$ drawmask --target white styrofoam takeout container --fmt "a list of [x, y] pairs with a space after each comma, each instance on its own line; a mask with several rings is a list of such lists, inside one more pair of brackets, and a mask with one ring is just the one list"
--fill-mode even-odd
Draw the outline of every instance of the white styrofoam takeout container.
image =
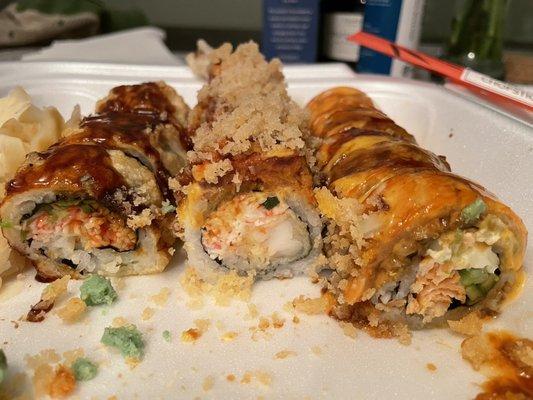
[[[80, 384], [74, 395], [81, 399], [90, 398], [106, 399], [115, 394], [119, 399], [142, 398], [204, 398], [341, 399], [465, 399], [474, 397], [483, 378], [461, 359], [459, 348], [462, 338], [444, 330], [415, 331], [411, 346], [403, 346], [395, 340], [376, 340], [361, 332], [355, 340], [344, 335], [336, 322], [324, 316], [301, 316], [297, 325], [283, 309], [284, 304], [300, 294], [315, 296], [320, 290], [304, 277], [280, 281], [259, 282], [254, 288], [252, 302], [258, 306], [261, 316], [276, 311], [287, 320], [282, 329], [269, 329], [268, 337], [252, 340], [249, 328], [258, 324], [257, 319], [246, 319], [247, 305], [237, 301], [229, 307], [217, 307], [209, 300], [203, 309], [191, 310], [186, 305], [188, 299], [178, 282], [186, 263], [181, 250], [166, 271], [159, 275], [127, 278], [117, 303], [109, 307], [91, 309], [84, 321], [66, 326], [52, 313], [41, 324], [15, 323], [38, 299], [44, 285], [34, 281], [32, 271], [26, 271], [24, 278], [9, 282], [0, 292], [0, 345], [7, 353], [11, 375], [27, 370], [24, 357], [52, 347], [59, 353], [82, 347], [87, 356], [100, 363], [100, 372], [94, 380]], [[297, 66], [285, 68], [291, 95], [302, 105], [319, 92], [337, 85], [350, 85], [367, 92], [388, 115], [414, 135], [422, 146], [447, 157], [454, 172], [478, 181], [497, 195], [520, 215], [529, 229], [533, 229], [533, 130], [531, 126], [466, 99], [439, 86], [406, 80], [367, 76], [356, 76], [340, 65], [324, 66]], [[54, 105], [67, 117], [75, 105], [80, 104], [84, 115], [92, 112], [95, 102], [113, 86], [152, 80], [164, 80], [175, 88], [192, 107], [201, 84], [185, 67], [130, 66], [107, 64], [65, 63], [4, 63], [0, 68], [0, 96], [4, 95], [17, 84], [23, 86], [40, 106]], [[104, 329], [118, 315], [136, 324], [144, 334], [147, 345], [144, 361], [133, 370], [115, 352], [105, 349], [99, 342]], [[502, 316], [489, 325], [489, 329], [508, 329], [520, 335], [533, 337], [533, 284], [529, 278], [521, 296], [505, 310]], [[194, 326], [193, 321], [200, 318], [211, 319], [211, 328], [194, 344], [180, 342], [181, 332]], [[245, 371], [262, 371], [271, 375], [271, 385], [240, 382]], [[156, 306], [148, 300], [164, 286], [172, 291], [166, 307]], [[533, 250], [529, 244], [525, 264], [528, 271], [533, 269]], [[154, 307], [155, 315], [149, 320], [141, 320], [141, 314], [146, 307]], [[238, 337], [229, 343], [220, 339], [226, 331], [237, 331]], [[296, 356], [275, 360], [275, 354], [283, 350], [295, 351]], [[214, 386], [206, 392], [202, 386], [207, 376], [214, 378]], [[161, 337], [164, 330], [172, 332], [170, 344]], [[70, 283], [70, 292], [76, 296], [79, 285]], [[429, 371], [427, 363], [435, 364], [436, 372]], [[234, 374], [237, 380], [231, 383], [225, 377]]]

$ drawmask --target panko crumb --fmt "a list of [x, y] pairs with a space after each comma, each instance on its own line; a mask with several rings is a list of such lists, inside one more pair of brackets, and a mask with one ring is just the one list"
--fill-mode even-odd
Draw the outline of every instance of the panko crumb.
[[125, 359], [125, 363], [128, 365], [131, 370], [135, 369], [141, 362], [141, 361], [139, 358], [135, 357], [126, 357]]
[[71, 350], [67, 351], [66, 351], [62, 354], [63, 358], [63, 364], [69, 368], [70, 368], [73, 363], [79, 358], [84, 357], [85, 353], [83, 348], [79, 348]]
[[63, 365], [59, 365], [55, 372], [49, 385], [48, 394], [53, 398], [58, 398], [65, 397], [69, 395], [73, 392], [76, 387], [76, 381], [74, 376], [71, 370]]
[[431, 363], [427, 363], [426, 366], [427, 370], [433, 373], [434, 372], [436, 372], [437, 368], [435, 364]]
[[530, 399], [533, 379], [531, 373], [533, 369], [533, 340], [517, 337], [506, 331], [494, 331], [466, 338], [461, 345], [461, 353], [463, 358], [470, 363], [473, 369], [482, 373], [489, 379], [480, 386], [484, 390], [475, 398], [484, 399]]
[[283, 327], [285, 323], [285, 319], [280, 317], [277, 312], [274, 312], [271, 316], [272, 324], [274, 328], [279, 329]]
[[285, 323], [285, 319], [281, 317], [275, 312], [269, 316], [260, 316], [256, 326], [252, 326], [248, 329], [252, 332], [251, 338], [255, 341], [258, 341], [259, 338], [269, 339], [273, 336], [269, 328], [277, 329], [281, 329]]
[[211, 322], [207, 319], [198, 319], [194, 321], [196, 328], [191, 328], [186, 330], [182, 332], [181, 338], [182, 342], [190, 343], [197, 341], [204, 333], [208, 331]]
[[226, 380], [229, 382], [234, 382], [236, 380], [236, 376], [233, 374], [229, 374], [226, 376]]
[[165, 306], [169, 298], [170, 294], [170, 290], [168, 287], [164, 287], [156, 294], [151, 296], [150, 299], [153, 303], [161, 307]]
[[301, 295], [292, 301], [292, 305], [293, 309], [299, 312], [310, 315], [324, 314], [328, 313], [333, 305], [331, 297], [324, 295], [318, 298], [309, 298]]
[[297, 355], [298, 354], [294, 351], [288, 350], [283, 350], [278, 352], [274, 355], [274, 359], [285, 359], [289, 357], [293, 357]]
[[312, 353], [318, 356], [320, 356], [322, 353], [322, 348], [320, 346], [316, 345], [317, 346], [312, 346], [311, 349]]
[[128, 320], [123, 317], [119, 316], [117, 317], [115, 317], [112, 321], [112, 326], [115, 327], [119, 327], [124, 326], [129, 324]]
[[187, 343], [195, 342], [197, 340], [202, 336], [202, 332], [199, 329], [195, 328], [190, 328], [182, 332], [181, 337], [181, 341]]
[[238, 332], [232, 331], [228, 331], [221, 336], [221, 339], [226, 342], [228, 342], [232, 341], [236, 339], [238, 335]]
[[250, 304], [247, 304], [248, 311], [244, 318], [247, 319], [254, 319], [258, 317], [259, 315], [259, 311], [256, 305], [252, 303], [248, 303]]
[[34, 395], [37, 399], [48, 395], [54, 398], [68, 396], [75, 388], [76, 382], [72, 373], [66, 365], [71, 364], [73, 358], [80, 354], [83, 354], [83, 350], [77, 349], [64, 353], [64, 361], [54, 368], [54, 365], [62, 361], [62, 357], [58, 355], [56, 351], [52, 349], [43, 349], [35, 356], [25, 355], [25, 361], [28, 369], [32, 369], [33, 373], [32, 382]]
[[154, 309], [150, 307], [146, 307], [143, 311], [141, 315], [141, 319], [144, 321], [146, 321], [152, 318], [155, 313], [155, 311]]
[[209, 154], [215, 152], [224, 157], [241, 154], [251, 151], [274, 151], [288, 149], [302, 151], [304, 146], [302, 127], [305, 120], [305, 113], [288, 95], [279, 60], [266, 61], [255, 42], [239, 45], [233, 53], [231, 45], [226, 44], [210, 52], [210, 62], [216, 66], [210, 80], [198, 93], [198, 104], [190, 114], [190, 125], [195, 132], [193, 142], [195, 151], [192, 159], [207, 159]]
[[208, 164], [194, 165], [192, 168], [192, 172], [193, 176], [196, 181], [200, 181], [204, 180], [208, 183], [216, 184], [220, 178], [233, 170], [233, 167], [229, 159], [225, 159], [220, 161], [214, 162]]
[[87, 305], [84, 301], [77, 297], [73, 297], [68, 300], [64, 307], [57, 310], [57, 315], [66, 323], [74, 323], [80, 320], [84, 316], [87, 309]]
[[148, 226], [153, 222], [151, 221], [157, 217], [152, 210], [148, 208], [144, 208], [140, 214], [134, 215], [129, 215], [127, 221], [127, 226], [132, 229], [135, 230], [143, 227]]
[[357, 338], [357, 331], [355, 326], [351, 323], [344, 321], [338, 321], [339, 324], [343, 331], [344, 335], [353, 339]]
[[180, 280], [181, 285], [192, 301], [188, 304], [190, 308], [199, 308], [203, 306], [203, 297], [207, 295], [213, 297], [216, 305], [223, 306], [228, 306], [234, 298], [243, 301], [248, 301], [251, 296], [251, 290], [254, 280], [253, 275], [244, 276], [240, 276], [234, 271], [227, 273], [213, 273], [213, 279], [214, 283], [207, 282], [200, 277], [194, 268], [189, 267]]
[[214, 386], [215, 380], [213, 376], [210, 375], [206, 377], [205, 378], [202, 385], [203, 390], [206, 391], [206, 392], [211, 390]]
[[462, 318], [456, 321], [448, 320], [447, 322], [451, 330], [462, 335], [467, 336], [474, 336], [480, 334], [482, 330], [484, 322], [483, 319], [478, 311], [473, 311], [475, 312], [471, 312]]
[[56, 301], [59, 297], [67, 292], [68, 283], [70, 280], [70, 275], [66, 275], [61, 278], [54, 281], [46, 286], [42, 293], [41, 300], [48, 301]]
[[253, 382], [251, 381], [256, 381], [265, 386], [270, 386], [272, 382], [272, 376], [268, 373], [263, 371], [257, 370], [253, 371], [248, 371], [244, 373], [242, 378], [241, 381], [242, 384], [248, 384]]

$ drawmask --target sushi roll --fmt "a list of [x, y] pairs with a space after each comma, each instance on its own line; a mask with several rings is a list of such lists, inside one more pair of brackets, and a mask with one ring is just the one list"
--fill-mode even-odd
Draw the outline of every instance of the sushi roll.
[[190, 265], [196, 268], [206, 278], [214, 271], [235, 271], [242, 275], [252, 275], [259, 279], [282, 278], [306, 272], [314, 266], [321, 253], [321, 224], [312, 192], [312, 177], [304, 153], [304, 114], [288, 96], [279, 61], [266, 62], [253, 42], [239, 46], [233, 53], [230, 45], [225, 45], [209, 54], [211, 65], [208, 82], [199, 93], [198, 105], [191, 112], [189, 130], [194, 147], [189, 159], [191, 163], [189, 172], [181, 177], [183, 182], [178, 217]]
[[[6, 195], [0, 206], [3, 233], [11, 246], [34, 263], [39, 279], [46, 281], [54, 280], [66, 274], [77, 278], [89, 273], [112, 275], [148, 274], [162, 271], [170, 260], [175, 238], [169, 227], [174, 217], [175, 200], [167, 185], [170, 174], [164, 154], [167, 150], [158, 139], [157, 131], [167, 130], [179, 141], [177, 120], [184, 120], [187, 116], [174, 114], [172, 123], [154, 109], [163, 102], [158, 100], [151, 109], [146, 108], [149, 102], [143, 100], [143, 113], [134, 108], [106, 111], [83, 119], [78, 129], [73, 129], [68, 136], [45, 151], [30, 153], [14, 178], [6, 186]], [[136, 104], [135, 96], [126, 96], [122, 104]], [[182, 107], [181, 112], [186, 114], [189, 110]]]
[[311, 116], [312, 133], [321, 139], [317, 154], [318, 166], [326, 180], [326, 187], [317, 190], [316, 195], [320, 210], [327, 220], [325, 246], [332, 271], [327, 287], [336, 299], [335, 315], [348, 319], [367, 318], [374, 323], [378, 320], [405, 320], [414, 328], [456, 317], [472, 309], [499, 311], [505, 300], [513, 297], [520, 290], [523, 280], [523, 263], [527, 234], [524, 224], [512, 210], [478, 184], [452, 173], [445, 159], [419, 147], [411, 136], [377, 109], [366, 95], [355, 89], [343, 87], [331, 89], [317, 96], [307, 105]]
[[[85, 126], [97, 126], [99, 121], [103, 121], [107, 119], [116, 120], [118, 115], [137, 115], [137, 119], [142, 118], [151, 119], [151, 121], [146, 121], [148, 126], [150, 142], [158, 151], [165, 168], [173, 175], [177, 174], [186, 164], [186, 152], [192, 147], [187, 130], [187, 121], [189, 108], [182, 98], [174, 89], [163, 82], [147, 82], [136, 85], [124, 85], [113, 88], [106, 97], [98, 101], [95, 109], [97, 117], [85, 119]], [[125, 118], [123, 122], [128, 122]]]

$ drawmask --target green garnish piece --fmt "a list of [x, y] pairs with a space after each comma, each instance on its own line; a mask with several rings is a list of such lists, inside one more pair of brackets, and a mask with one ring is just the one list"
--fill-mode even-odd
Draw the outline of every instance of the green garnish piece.
[[7, 359], [3, 350], [1, 348], [0, 350], [0, 384], [2, 383], [5, 378], [7, 374]]
[[490, 274], [483, 269], [472, 268], [468, 269], [459, 270], [461, 284], [466, 287], [467, 286], [484, 282]]
[[280, 202], [278, 198], [275, 196], [270, 196], [261, 204], [268, 210], [270, 210], [277, 206]]
[[13, 224], [9, 221], [5, 221], [0, 219], [0, 228], [4, 229], [8, 228], [12, 228], [13, 226]]
[[81, 201], [78, 199], [73, 199], [69, 200], [59, 200], [52, 203], [54, 205], [63, 208], [67, 208], [74, 205], [76, 205]]
[[166, 330], [162, 332], [162, 335], [165, 341], [170, 342], [171, 340], [171, 335], [170, 331]]
[[72, 368], [76, 381], [87, 381], [93, 379], [97, 375], [98, 369], [97, 365], [93, 363], [87, 358], [80, 357], [72, 364]]
[[483, 290], [482, 292], [477, 285], [473, 285], [465, 288], [466, 292], [467, 299], [466, 304], [468, 305], [472, 305], [476, 303], [481, 300], [484, 296]]
[[80, 288], [80, 297], [88, 306], [92, 306], [104, 304], [110, 305], [112, 303], [116, 300], [118, 296], [111, 284], [110, 280], [100, 275], [93, 274], [84, 281]]
[[470, 305], [474, 304], [486, 296], [499, 279], [499, 278], [496, 274], [488, 272], [484, 269], [471, 268], [469, 269], [459, 270], [461, 284], [465, 287], [467, 298], [466, 304]]
[[457, 229], [455, 232], [454, 239], [451, 245], [452, 255], [456, 254], [458, 253], [461, 246], [464, 234], [463, 230]]
[[135, 325], [131, 324], [115, 328], [113, 327], [106, 327], [100, 342], [105, 345], [117, 348], [124, 357], [128, 357], [140, 359], [143, 355], [145, 346], [141, 332], [137, 329]]
[[460, 219], [466, 224], [470, 224], [478, 220], [482, 213], [483, 213], [488, 209], [485, 203], [482, 199], [478, 198], [472, 203], [465, 207], [461, 212]]
[[91, 212], [95, 211], [94, 202], [90, 201], [82, 201], [79, 205], [83, 212], [87, 214], [91, 213]]

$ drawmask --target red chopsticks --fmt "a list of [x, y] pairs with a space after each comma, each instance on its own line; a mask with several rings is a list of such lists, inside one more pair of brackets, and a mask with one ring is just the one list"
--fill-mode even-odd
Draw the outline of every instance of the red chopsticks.
[[373, 50], [425, 69], [451, 79], [456, 83], [460, 84], [481, 95], [497, 102], [503, 102], [524, 109], [529, 112], [533, 112], [533, 95], [530, 93], [515, 86], [495, 79], [459, 65], [453, 64], [411, 49], [406, 48], [374, 35], [364, 32], [358, 32], [347, 39]]

